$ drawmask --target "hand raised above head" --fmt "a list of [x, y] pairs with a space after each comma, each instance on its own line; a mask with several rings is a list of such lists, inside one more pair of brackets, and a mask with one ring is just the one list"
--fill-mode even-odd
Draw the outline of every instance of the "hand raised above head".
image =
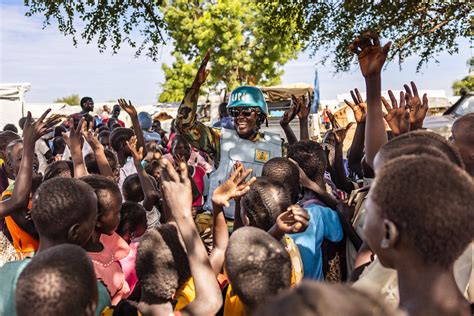
[[404, 85], [405, 91], [406, 89], [405, 98], [406, 104], [410, 111], [410, 118], [411, 130], [414, 130], [422, 128], [424, 119], [428, 110], [428, 98], [426, 92], [423, 96], [422, 100], [420, 99], [417, 88], [414, 82], [411, 82], [411, 88], [406, 84]]
[[120, 107], [127, 113], [132, 117], [134, 117], [138, 115], [136, 109], [133, 105], [129, 99], [128, 104], [125, 99], [118, 99], [117, 101]]
[[163, 201], [175, 219], [188, 217], [192, 217], [192, 189], [190, 180], [188, 174], [188, 170], [186, 164], [180, 163], [177, 170], [173, 167], [172, 163], [165, 159], [160, 159], [160, 166], [161, 186]]
[[283, 126], [287, 126], [296, 116], [299, 112], [301, 107], [301, 104], [293, 94], [292, 97], [292, 101], [289, 108], [286, 110], [280, 120], [280, 125]]
[[126, 141], [126, 145], [130, 151], [136, 164], [141, 162], [143, 159], [143, 147], [137, 148], [137, 137], [133, 135], [129, 141]]
[[382, 68], [384, 64], [391, 45], [391, 42], [386, 43], [382, 48], [379, 38], [377, 34], [368, 32], [356, 38], [354, 42], [350, 46], [350, 50], [357, 55], [359, 63], [360, 68], [363, 75], [366, 79], [378, 76], [380, 75]]
[[363, 99], [360, 94], [357, 88], [353, 90], [355, 91], [350, 91], [354, 103], [351, 102], [345, 99], [344, 98], [344, 102], [352, 109], [357, 124], [365, 123], [366, 117], [367, 108], [367, 104]]
[[205, 82], [210, 71], [206, 69], [208, 63], [210, 59], [211, 53], [211, 49], [209, 49], [203, 59], [199, 67], [191, 88], [194, 89], [199, 89], [201, 85]]
[[24, 143], [29, 145], [33, 144], [44, 135], [45, 135], [52, 131], [53, 127], [60, 122], [58, 115], [53, 115], [47, 119], [46, 117], [51, 110], [52, 109], [47, 109], [41, 116], [38, 120], [34, 121], [32, 118], [31, 112], [28, 112], [24, 126], [23, 131], [23, 135]]
[[383, 96], [382, 98], [382, 102], [387, 112], [384, 116], [387, 123], [391, 129], [394, 136], [397, 136], [404, 133], [408, 132], [410, 129], [410, 115], [408, 110], [405, 105], [405, 97], [403, 92], [400, 92], [400, 103], [398, 103], [392, 91], [390, 89], [388, 92], [391, 102], [391, 106], [389, 103]]
[[81, 150], [82, 148], [83, 143], [82, 136], [82, 131], [85, 120], [83, 116], [79, 121], [77, 126], [78, 127], [74, 128], [74, 122], [72, 118], [70, 119], [69, 126], [69, 136], [66, 132], [62, 134], [67, 146], [70, 148], [71, 152], [75, 150]]

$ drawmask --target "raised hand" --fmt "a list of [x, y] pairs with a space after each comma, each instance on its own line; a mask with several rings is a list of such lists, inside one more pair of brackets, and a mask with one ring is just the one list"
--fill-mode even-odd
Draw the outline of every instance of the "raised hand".
[[67, 146], [68, 146], [71, 152], [75, 150], [79, 150], [79, 152], [82, 148], [83, 141], [82, 140], [82, 129], [84, 121], [84, 118], [81, 118], [76, 128], [74, 128], [74, 123], [72, 117], [69, 122], [69, 136], [66, 132], [62, 134]]
[[244, 166], [238, 163], [234, 171], [227, 180], [227, 181], [214, 190], [212, 197], [212, 202], [218, 205], [228, 207], [230, 206], [229, 200], [234, 199], [239, 199], [250, 190], [250, 186], [255, 182], [256, 178], [252, 177], [249, 181], [246, 181], [246, 178], [252, 173], [252, 169], [245, 170]]
[[141, 164], [141, 162], [143, 159], [143, 147], [141, 147], [137, 149], [137, 137], [133, 135], [129, 141], [126, 141], [126, 145], [130, 151], [133, 157], [134, 163], [137, 164]]
[[40, 139], [44, 135], [52, 131], [53, 127], [60, 122], [58, 116], [54, 115], [46, 119], [45, 119], [48, 114], [52, 109], [47, 109], [38, 120], [34, 121], [30, 112], [28, 112], [23, 131], [23, 137], [24, 143], [30, 145], [34, 145], [38, 139]]
[[387, 112], [384, 116], [387, 123], [391, 129], [394, 136], [397, 136], [404, 133], [408, 132], [410, 129], [410, 114], [408, 110], [405, 106], [405, 97], [403, 92], [400, 92], [400, 101], [399, 105], [393, 93], [390, 89], [388, 92], [391, 102], [391, 106], [389, 103], [383, 96], [382, 98], [382, 102]]
[[352, 109], [357, 124], [365, 123], [366, 117], [367, 108], [367, 104], [363, 99], [360, 94], [357, 88], [353, 90], [355, 91], [350, 91], [354, 103], [351, 102], [345, 99], [344, 98], [344, 102]]
[[391, 45], [391, 42], [386, 43], [383, 47], [380, 45], [380, 41], [377, 34], [370, 33], [366, 33], [361, 36], [356, 38], [356, 39], [350, 46], [351, 51], [357, 55], [361, 71], [363, 75], [366, 79], [375, 77], [380, 75], [382, 68], [384, 64]]
[[405, 96], [406, 105], [410, 110], [410, 118], [411, 130], [414, 130], [422, 128], [424, 119], [428, 110], [428, 101], [427, 94], [425, 93], [422, 100], [420, 99], [417, 88], [414, 82], [411, 82], [411, 89], [407, 84], [403, 85], [406, 91]]
[[304, 232], [307, 228], [309, 224], [310, 217], [307, 211], [298, 205], [290, 205], [285, 212], [283, 212], [277, 217], [276, 222], [279, 232], [286, 234], [291, 234]]
[[283, 126], [287, 126], [296, 116], [299, 112], [301, 108], [301, 102], [299, 102], [297, 98], [293, 95], [292, 96], [292, 101], [289, 109], [285, 111], [283, 115], [280, 120], [280, 125]]
[[354, 123], [355, 122], [351, 122], [344, 128], [333, 129], [334, 137], [335, 135], [335, 140], [337, 145], [342, 145], [347, 135], [348, 130], [351, 128]]
[[308, 100], [304, 94], [298, 101], [300, 104], [300, 109], [298, 113], [298, 116], [300, 120], [305, 119], [307, 119], [310, 113], [311, 108], [310, 108]]
[[188, 175], [188, 169], [186, 163], [180, 163], [177, 170], [173, 167], [172, 163], [165, 159], [161, 159], [160, 162], [161, 188], [163, 201], [168, 208], [175, 219], [188, 217], [192, 219], [192, 191], [191, 182]]
[[98, 139], [91, 129], [87, 131], [82, 131], [82, 135], [87, 142], [91, 147], [94, 152], [99, 151], [103, 151], [104, 149], [103, 145], [102, 145]]
[[129, 99], [128, 104], [125, 99], [117, 99], [118, 103], [121, 108], [132, 117], [137, 117], [137, 111]]
[[206, 68], [211, 56], [211, 50], [209, 49], [206, 53], [205, 57], [204, 58], [201, 63], [195, 78], [191, 87], [191, 89], [199, 89], [200, 87], [205, 81], [209, 73], [209, 72]]

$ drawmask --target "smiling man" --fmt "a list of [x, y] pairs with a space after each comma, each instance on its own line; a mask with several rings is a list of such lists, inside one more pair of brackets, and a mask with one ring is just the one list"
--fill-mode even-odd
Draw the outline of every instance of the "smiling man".
[[[259, 88], [251, 86], [241, 86], [232, 91], [227, 109], [229, 113], [234, 119], [234, 130], [209, 127], [196, 120], [197, 104], [200, 86], [205, 82], [207, 75], [206, 67], [211, 53], [207, 53], [199, 69], [191, 88], [187, 90], [184, 98], [179, 108], [176, 120], [176, 126], [180, 134], [184, 136], [192, 146], [209, 154], [213, 159], [217, 169], [210, 176], [209, 196], [212, 196], [212, 192], [222, 183], [226, 181], [235, 164], [238, 160], [247, 168], [252, 168], [254, 176], [259, 176], [264, 163], [272, 158], [282, 156], [282, 141], [279, 135], [260, 131], [261, 124], [267, 120], [268, 109], [263, 94]], [[225, 209], [225, 215], [230, 218], [234, 218], [234, 206], [232, 201], [231, 206]], [[207, 200], [205, 208], [212, 211], [211, 199]]]

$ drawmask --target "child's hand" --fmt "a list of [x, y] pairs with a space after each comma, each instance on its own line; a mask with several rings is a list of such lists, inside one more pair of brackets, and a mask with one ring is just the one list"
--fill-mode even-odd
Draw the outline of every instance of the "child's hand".
[[256, 178], [252, 177], [249, 181], [244, 180], [252, 173], [252, 169], [245, 170], [244, 166], [237, 162], [235, 171], [232, 173], [227, 181], [214, 190], [212, 197], [212, 202], [218, 205], [228, 207], [230, 206], [229, 200], [234, 199], [239, 199], [250, 190], [250, 186], [255, 182]]
[[356, 87], [355, 92], [351, 90], [350, 93], [354, 102], [354, 103], [351, 102], [345, 99], [344, 98], [344, 102], [352, 109], [357, 124], [365, 123], [366, 117], [367, 105], [362, 98], [357, 88]]
[[298, 205], [291, 205], [286, 211], [282, 213], [277, 217], [276, 224], [280, 233], [285, 234], [291, 234], [304, 232], [307, 228], [309, 224], [310, 217], [307, 211]]
[[345, 128], [341, 128], [333, 130], [334, 135], [336, 143], [336, 144], [341, 145], [342, 145], [347, 135], [348, 130], [349, 130], [354, 123], [355, 122], [350, 122]]
[[128, 141], [126, 141], [126, 145], [133, 156], [134, 162], [136, 165], [139, 164], [141, 165], [141, 161], [143, 160], [143, 147], [140, 147], [137, 151], [137, 140], [136, 136], [132, 136], [130, 140]]
[[166, 204], [172, 215], [175, 219], [188, 217], [192, 219], [192, 191], [190, 179], [189, 180], [187, 165], [183, 163], [180, 163], [178, 172], [176, 171], [171, 163], [165, 159], [161, 159], [160, 162], [161, 187], [162, 191], [162, 197], [165, 204]]
[[309, 97], [307, 100], [304, 95], [299, 99], [300, 105], [301, 103], [300, 109], [298, 113], [298, 116], [300, 120], [308, 118], [309, 114], [310, 114], [311, 108], [309, 104]]
[[283, 115], [280, 120], [280, 125], [283, 126], [288, 126], [291, 121], [293, 120], [300, 110], [301, 106], [301, 104], [293, 94], [292, 97], [292, 101], [289, 109], [285, 111]]
[[53, 126], [59, 123], [59, 118], [54, 115], [49, 118], [45, 120], [46, 117], [51, 110], [52, 109], [47, 109], [37, 121], [34, 121], [32, 118], [31, 112], [28, 112], [23, 131], [23, 139], [25, 146], [30, 145], [34, 146], [37, 140], [41, 138], [44, 135], [50, 132], [53, 128]]
[[407, 84], [403, 85], [406, 91], [405, 98], [407, 106], [410, 110], [410, 118], [411, 130], [414, 130], [422, 128], [424, 119], [428, 110], [428, 100], [426, 92], [423, 96], [422, 100], [420, 99], [417, 88], [414, 82], [411, 82], [412, 90]]
[[118, 103], [121, 108], [133, 118], [133, 117], [137, 117], [137, 112], [135, 108], [132, 104], [130, 99], [128, 105], [125, 99], [118, 99]]
[[103, 145], [102, 145], [98, 139], [94, 134], [92, 130], [87, 130], [89, 131], [82, 131], [82, 135], [87, 142], [91, 147], [94, 152], [103, 151], [104, 149]]
[[71, 118], [69, 122], [70, 125], [69, 130], [69, 135], [66, 134], [68, 133], [63, 133], [63, 138], [72, 153], [74, 150], [81, 151], [83, 142], [82, 139], [82, 127], [84, 122], [84, 118], [81, 118], [77, 126], [77, 128], [74, 128], [74, 122], [72, 118]]
[[399, 105], [393, 93], [390, 89], [388, 92], [392, 105], [390, 105], [386, 99], [382, 96], [382, 102], [387, 112], [384, 116], [387, 123], [391, 129], [394, 136], [397, 136], [404, 133], [408, 132], [410, 129], [410, 114], [408, 110], [405, 106], [405, 100], [404, 93], [400, 91], [400, 103]]
[[350, 46], [351, 51], [357, 55], [362, 74], [366, 79], [378, 76], [380, 75], [382, 68], [384, 64], [392, 42], [389, 42], [382, 47], [380, 46], [380, 42], [377, 34], [366, 33], [361, 36], [356, 38], [356, 39]]

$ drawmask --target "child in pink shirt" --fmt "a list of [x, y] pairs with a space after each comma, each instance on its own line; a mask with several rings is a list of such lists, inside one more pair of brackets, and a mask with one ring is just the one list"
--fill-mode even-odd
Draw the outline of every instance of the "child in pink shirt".
[[91, 238], [84, 247], [93, 262], [94, 267], [97, 278], [102, 281], [107, 288], [110, 294], [112, 305], [116, 305], [121, 300], [127, 298], [130, 293], [130, 289], [123, 272], [120, 260], [128, 256], [130, 249], [126, 241], [115, 232], [119, 225], [122, 196], [118, 185], [112, 180], [106, 177], [97, 175], [91, 175], [80, 178], [93, 188], [97, 196], [98, 206], [98, 213], [94, 231]]

